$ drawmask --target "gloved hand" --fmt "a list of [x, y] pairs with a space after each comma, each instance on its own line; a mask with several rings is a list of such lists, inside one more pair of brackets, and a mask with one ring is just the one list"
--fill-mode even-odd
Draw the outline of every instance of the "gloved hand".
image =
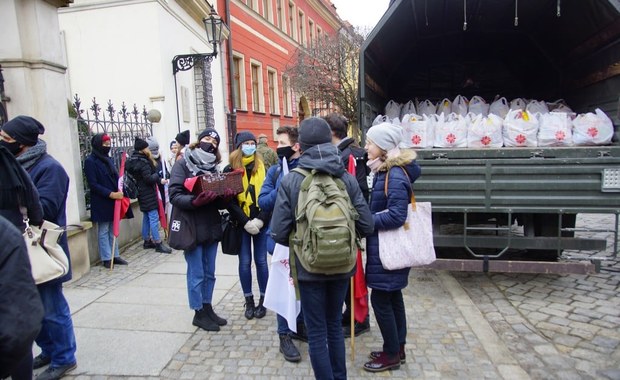
[[218, 194], [212, 191], [202, 191], [197, 197], [192, 200], [192, 205], [195, 207], [199, 207], [211, 202], [216, 199], [217, 195]]
[[253, 221], [254, 220], [250, 220], [244, 225], [244, 229], [250, 234], [253, 235], [257, 235], [260, 231], [260, 230]]
[[232, 189], [229, 188], [225, 189], [223, 194], [222, 196], [223, 200], [227, 202], [231, 200], [236, 196], [236, 192]]
[[264, 226], [264, 222], [260, 219], [259, 218], [255, 218], [251, 220], [254, 224], [259, 230]]

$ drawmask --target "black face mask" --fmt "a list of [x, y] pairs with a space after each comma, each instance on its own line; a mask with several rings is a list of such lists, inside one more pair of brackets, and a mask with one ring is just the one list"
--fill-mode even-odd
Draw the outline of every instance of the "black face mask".
[[286, 147], [278, 147], [276, 150], [277, 154], [280, 159], [285, 158], [288, 160], [286, 161], [290, 160], [290, 157], [296, 153], [293, 149], [292, 147], [288, 146]]
[[102, 146], [100, 150], [100, 151], [103, 155], [108, 156], [111, 149], [111, 147]]
[[212, 143], [206, 142], [200, 142], [200, 148], [204, 151], [211, 154], [215, 153], [216, 149], [216, 148]]
[[20, 151], [21, 150], [20, 146], [21, 144], [17, 141], [10, 143], [4, 140], [1, 140], [0, 143], [3, 146], [13, 155], [17, 155]]

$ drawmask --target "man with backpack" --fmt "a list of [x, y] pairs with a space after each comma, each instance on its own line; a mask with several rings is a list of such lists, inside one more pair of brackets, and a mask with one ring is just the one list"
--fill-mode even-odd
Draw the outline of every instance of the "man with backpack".
[[[369, 201], [368, 175], [370, 174], [370, 170], [366, 164], [367, 160], [367, 155], [365, 149], [361, 148], [354, 139], [348, 136], [348, 122], [345, 117], [337, 113], [333, 113], [323, 118], [330, 126], [332, 137], [332, 142], [338, 149], [345, 168], [348, 168], [349, 162], [351, 155], [355, 160], [355, 168], [356, 178], [366, 201]], [[350, 295], [350, 287], [345, 297], [345, 303], [346, 307], [342, 317], [344, 337], [351, 337], [350, 318], [351, 314]], [[354, 331], [355, 337], [371, 330], [368, 311], [363, 322], [354, 321]]]
[[302, 121], [299, 128], [299, 142], [302, 153], [297, 167], [282, 179], [278, 192], [271, 223], [271, 233], [276, 243], [291, 247], [291, 273], [298, 289], [307, 331], [310, 357], [315, 377], [342, 379], [346, 378], [346, 364], [344, 338], [341, 323], [343, 303], [350, 279], [355, 271], [357, 247], [356, 240], [373, 232], [374, 226], [371, 213], [355, 178], [346, 172], [337, 148], [331, 143], [331, 129], [325, 120], [313, 117]]

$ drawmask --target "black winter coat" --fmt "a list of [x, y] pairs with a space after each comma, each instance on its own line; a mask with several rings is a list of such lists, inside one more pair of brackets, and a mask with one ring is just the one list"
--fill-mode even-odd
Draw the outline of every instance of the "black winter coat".
[[368, 176], [370, 173], [368, 166], [366, 165], [367, 159], [367, 155], [364, 149], [358, 146], [352, 138], [345, 138], [340, 142], [338, 146], [345, 170], [348, 170], [349, 159], [352, 154], [356, 162], [356, 178], [365, 199], [368, 201], [369, 197]]
[[145, 154], [139, 151], [134, 151], [126, 164], [126, 169], [135, 177], [138, 187], [138, 199], [141, 212], [146, 212], [158, 209], [157, 184], [160, 183], [160, 177], [156, 168]]
[[222, 231], [220, 209], [225, 209], [229, 204], [219, 197], [214, 201], [200, 207], [195, 207], [191, 202], [197, 197], [189, 191], [184, 185], [185, 179], [193, 177], [186, 164], [185, 158], [180, 158], [174, 165], [171, 171], [171, 176], [169, 184], [169, 194], [171, 204], [181, 212], [193, 214], [196, 228], [196, 244], [208, 244], [222, 240]]
[[110, 193], [118, 191], [118, 174], [112, 171], [106, 162], [94, 154], [90, 154], [86, 159], [84, 163], [84, 170], [90, 190], [91, 200], [91, 220], [94, 222], [109, 222], [113, 221], [115, 200], [110, 198]]

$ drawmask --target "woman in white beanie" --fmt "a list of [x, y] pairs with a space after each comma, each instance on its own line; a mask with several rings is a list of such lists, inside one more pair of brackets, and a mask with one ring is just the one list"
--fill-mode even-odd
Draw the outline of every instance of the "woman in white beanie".
[[413, 182], [419, 177], [421, 170], [415, 161], [416, 153], [411, 150], [402, 150], [398, 148], [402, 135], [401, 127], [388, 123], [381, 123], [370, 128], [366, 136], [365, 148], [368, 154], [368, 166], [374, 174], [370, 205], [376, 230], [366, 239], [367, 247], [366, 280], [368, 287], [372, 289], [371, 300], [373, 311], [383, 339], [383, 346], [381, 350], [371, 352], [369, 356], [372, 360], [364, 364], [364, 369], [371, 372], [378, 372], [398, 368], [406, 361], [404, 348], [407, 334], [405, 306], [403, 300], [402, 291], [408, 284], [409, 268], [391, 271], [383, 268], [379, 255], [379, 244], [378, 231], [394, 229], [404, 225], [410, 201]]

